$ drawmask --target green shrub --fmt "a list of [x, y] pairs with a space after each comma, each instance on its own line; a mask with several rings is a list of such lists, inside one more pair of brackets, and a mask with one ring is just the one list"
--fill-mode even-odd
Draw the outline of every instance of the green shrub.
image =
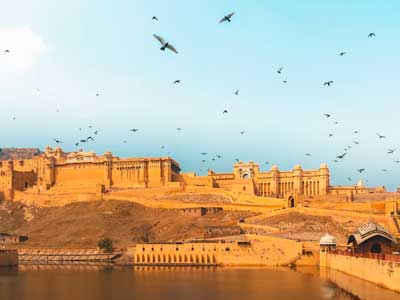
[[106, 252], [112, 252], [114, 247], [113, 246], [113, 241], [109, 238], [102, 238], [98, 243], [98, 247]]

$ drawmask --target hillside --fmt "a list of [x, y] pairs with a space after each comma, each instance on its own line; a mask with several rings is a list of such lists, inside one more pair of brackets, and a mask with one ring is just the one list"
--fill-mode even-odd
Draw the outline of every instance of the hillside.
[[15, 233], [28, 236], [29, 240], [23, 243], [27, 246], [56, 247], [95, 247], [100, 239], [104, 237], [109, 237], [115, 241], [116, 245], [122, 247], [139, 242], [156, 242], [185, 239], [199, 237], [203, 237], [204, 226], [221, 225], [235, 225], [240, 218], [254, 215], [254, 213], [225, 211], [217, 214], [198, 217], [185, 215], [175, 210], [149, 208], [133, 202], [108, 200], [107, 201], [80, 202], [61, 207], [41, 208], [28, 207], [16, 202], [3, 202], [0, 206], [0, 232]]
[[37, 148], [0, 148], [0, 160], [7, 160], [11, 159], [13, 160], [26, 159], [30, 159], [35, 156], [36, 156], [42, 152]]

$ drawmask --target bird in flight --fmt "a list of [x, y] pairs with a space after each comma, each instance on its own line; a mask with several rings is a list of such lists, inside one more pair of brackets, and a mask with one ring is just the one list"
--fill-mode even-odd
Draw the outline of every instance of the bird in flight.
[[16, 119], [15, 115], [13, 118], [12, 116], [12, 120], [15, 121]]
[[86, 138], [86, 141], [90, 141], [88, 140], [94, 141], [93, 137], [90, 136]]
[[287, 82], [287, 80], [282, 80], [282, 82], [286, 84]]
[[323, 85], [325, 86], [329, 86], [329, 87], [334, 83], [331, 79], [330, 81], [324, 82]]
[[362, 173], [366, 170], [362, 168], [363, 169], [357, 169], [356, 171], [360, 173]]
[[347, 52], [341, 52], [340, 51], [339, 56], [343, 56], [347, 54]]
[[176, 80], [172, 83], [175, 84], [181, 83], [181, 80]]
[[98, 135], [98, 130], [95, 130], [94, 133], [94, 135]]
[[3, 52], [6, 53], [10, 53], [10, 50], [7, 49]]
[[357, 130], [352, 133], [357, 134], [360, 132], [358, 131]]
[[227, 114], [228, 112], [228, 110], [224, 110], [223, 113], [223, 114]]
[[136, 128], [132, 128], [134, 129], [130, 129], [130, 131], [135, 133], [136, 132], [140, 130]]
[[397, 149], [389, 149], [387, 153], [389, 154], [393, 154], [396, 150]]
[[347, 177], [348, 182], [349, 181], [351, 181], [353, 180], [349, 177]]
[[387, 172], [389, 170], [385, 169], [382, 169], [383, 172]]
[[283, 67], [280, 67], [277, 71], [278, 74], [281, 74], [283, 69]]
[[79, 146], [79, 142], [76, 142], [75, 145], [76, 146], [78, 147]]
[[331, 117], [331, 115], [326, 113], [323, 115], [327, 118]]
[[241, 131], [240, 134], [243, 135], [244, 135], [245, 131]]
[[181, 131], [183, 129], [179, 127], [176, 128], [177, 131]]
[[96, 97], [99, 97], [100, 94], [98, 93], [96, 93]]
[[155, 16], [153, 16], [152, 19], [154, 21], [158, 21], [158, 18]]
[[236, 162], [240, 162], [240, 161], [237, 157], [235, 160]]
[[400, 160], [396, 160], [395, 163], [399, 164], [400, 162]]
[[232, 16], [236, 13], [233, 12], [223, 17], [219, 22], [220, 23], [222, 23], [226, 21], [231, 22], [231, 20]]
[[337, 156], [336, 158], [339, 159], [343, 159], [346, 155], [348, 153], [344, 153], [342, 154]]
[[239, 95], [239, 90], [238, 88], [235, 92], [235, 95]]
[[360, 143], [357, 141], [353, 141], [354, 144], [358, 145]]
[[179, 52], [175, 49], [176, 48], [167, 42], [165, 42], [165, 41], [162, 37], [155, 34], [152, 35], [161, 43], [162, 47], [161, 46], [160, 50], [165, 51], [165, 49], [168, 49], [176, 53], [177, 55], [178, 53]]
[[223, 158], [223, 156], [221, 155], [217, 155], [215, 156], [219, 159]]
[[62, 141], [57, 139], [53, 139], [57, 144], [64, 143]]
[[309, 153], [304, 154], [309, 157], [312, 155]]
[[161, 146], [161, 149], [165, 149], [166, 147], [165, 146]]
[[203, 156], [208, 154], [206, 153], [208, 152], [202, 152], [201, 155], [203, 155]]
[[333, 134], [331, 132], [328, 137], [333, 137]]
[[369, 33], [368, 35], [368, 38], [371, 38], [376, 36], [376, 34], [372, 32], [373, 33]]
[[382, 139], [387, 137], [378, 133], [377, 134], [378, 138], [381, 139]]
[[340, 123], [337, 121], [335, 121], [334, 124], [337, 125]]

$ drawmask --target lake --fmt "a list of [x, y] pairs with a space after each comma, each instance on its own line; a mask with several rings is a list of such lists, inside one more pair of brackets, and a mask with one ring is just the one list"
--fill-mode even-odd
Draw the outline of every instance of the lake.
[[[17, 268], [0, 268], [0, 299], [33, 300], [101, 300], [109, 299], [126, 300], [130, 299], [141, 300], [166, 300], [215, 299], [222, 300], [226, 299], [265, 300], [311, 300], [328, 299], [347, 300], [352, 298], [330, 280], [319, 276], [319, 272], [316, 268], [306, 269], [300, 272], [285, 268], [226, 268], [222, 267], [214, 268], [175, 268], [139, 267], [77, 266], [21, 266]], [[382, 297], [382, 291], [392, 293], [376, 286]], [[396, 297], [400, 294], [391, 293]]]

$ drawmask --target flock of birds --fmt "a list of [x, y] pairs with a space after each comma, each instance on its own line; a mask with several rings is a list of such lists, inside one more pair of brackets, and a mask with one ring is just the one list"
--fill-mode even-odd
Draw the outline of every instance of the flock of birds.
[[[159, 35], [153, 34], [154, 38], [158, 41], [161, 46], [159, 50], [164, 51], [168, 50], [176, 54], [179, 53], [175, 46]], [[75, 147], [81, 147], [83, 144], [96, 141], [94, 137], [99, 134], [99, 130], [93, 130], [93, 128], [90, 124], [88, 127], [91, 131], [93, 135], [86, 135], [85, 137], [81, 138], [75, 142]], [[360, 141], [354, 140], [351, 145], [349, 145], [343, 149], [343, 152], [337, 155], [333, 162], [338, 163], [348, 157], [352, 146], [360, 145]], [[220, 24], [225, 22], [230, 23], [235, 14], [234, 11], [222, 17], [219, 21]], [[209, 161], [205, 158], [209, 155], [206, 151], [199, 154], [202, 156], [201, 162], [206, 163]], [[334, 84], [334, 80], [329, 80], [322, 83], [323, 87], [330, 87]], [[223, 159], [223, 155], [217, 154], [215, 156], [207, 158], [214, 162], [219, 159]], [[284, 67], [280, 66], [275, 72], [279, 75], [283, 74]], [[392, 155], [396, 152], [396, 148], [389, 148], [387, 152], [388, 155]], [[132, 128], [128, 130], [133, 134], [139, 133], [140, 129], [138, 128]], [[63, 140], [54, 137], [53, 142], [57, 144], [62, 144]], [[387, 137], [379, 133], [375, 133], [379, 140], [385, 139]], [[365, 172], [366, 168], [359, 168], [354, 170], [360, 174]], [[183, 83], [181, 79], [177, 79], [172, 82], [174, 85]], [[341, 58], [349, 53], [348, 52], [343, 51], [338, 53]], [[366, 36], [373, 39], [376, 35], [373, 31]], [[330, 119], [332, 115], [328, 113], [322, 114], [326, 119]], [[3, 53], [10, 55], [12, 50], [6, 48]], [[229, 113], [228, 109], [224, 109], [221, 114], [225, 115]], [[159, 21], [158, 16], [153, 16], [152, 21]], [[239, 96], [239, 89], [235, 89], [234, 95]], [[241, 130], [239, 135], [244, 135], [246, 131]], [[335, 135], [329, 132], [328, 137], [331, 138]], [[306, 153], [306, 157], [311, 157], [312, 153]], [[356, 130], [352, 133], [356, 135], [360, 132]], [[161, 146], [161, 150], [165, 150], [167, 146]], [[395, 160], [395, 164], [400, 164], [400, 160]], [[352, 181], [352, 177], [347, 177], [347, 181]], [[177, 126], [176, 130], [180, 131], [183, 129]], [[99, 97], [101, 93], [96, 93], [95, 96]], [[238, 158], [235, 158], [236, 163], [240, 161]], [[285, 85], [288, 80], [282, 80]], [[82, 127], [77, 129], [82, 133]], [[383, 172], [387, 172], [387, 169], [382, 169]], [[15, 121], [16, 117], [15, 116], [11, 118]], [[335, 121], [335, 125], [339, 124], [339, 122]], [[122, 143], [128, 143], [125, 139]], [[264, 164], [269, 165], [268, 161]], [[60, 112], [58, 108], [56, 112]]]

